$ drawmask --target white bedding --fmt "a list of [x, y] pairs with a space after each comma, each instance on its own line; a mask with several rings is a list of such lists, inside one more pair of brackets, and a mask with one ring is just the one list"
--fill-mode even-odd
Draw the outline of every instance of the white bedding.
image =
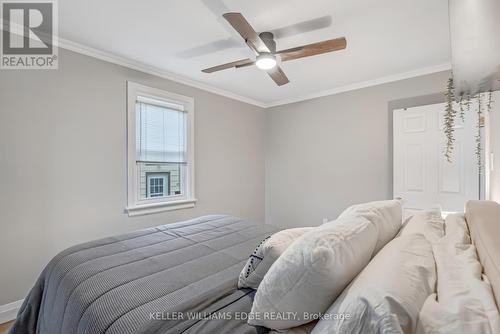
[[[408, 222], [395, 239], [385, 246], [342, 293], [326, 312], [326, 319], [302, 325], [303, 319], [279, 322], [253, 321], [254, 325], [264, 325], [268, 327], [281, 328], [270, 333], [305, 334], [353, 333], [408, 334], [500, 334], [500, 317], [490, 283], [484, 275], [463, 214], [449, 214], [444, 225], [439, 215], [429, 211], [416, 216]], [[327, 223], [308, 236], [294, 252], [294, 256], [286, 256], [281, 260], [282, 264], [257, 295], [258, 302], [254, 304], [253, 312], [279, 311], [310, 312], [322, 312], [326, 300], [335, 296], [327, 293], [338, 288], [333, 277], [338, 273], [339, 263], [348, 264], [347, 258], [338, 261], [325, 255], [326, 262], [320, 267], [308, 264], [310, 260], [306, 254], [315, 254], [320, 244], [324, 251], [331, 247], [324, 243], [329, 240], [330, 229]], [[386, 221], [378, 220], [380, 214], [369, 209], [361, 215], [353, 214], [347, 210], [343, 218], [351, 217], [368, 218], [377, 227], [378, 243], [371, 245], [375, 251], [393, 232], [378, 226]], [[331, 254], [341, 255], [339, 248]], [[366, 233], [366, 238], [374, 233]], [[357, 208], [365, 210], [364, 205]], [[334, 238], [329, 241], [339, 242]], [[325, 267], [332, 269], [325, 272]], [[318, 282], [318, 274], [322, 277]]]
[[[344, 291], [327, 312], [328, 317], [321, 319], [313, 330], [312, 334], [327, 334], [331, 333], [342, 334], [410, 334], [415, 332], [419, 312], [425, 300], [435, 290], [436, 276], [432, 248], [428, 240], [422, 234], [410, 234], [396, 238], [386, 245]], [[344, 315], [343, 319], [333, 315]]]
[[437, 241], [444, 236], [444, 221], [442, 218], [440, 209], [433, 209], [415, 213], [412, 217], [410, 217], [401, 229], [399, 233], [401, 236], [413, 234], [420, 234], [424, 235], [429, 242], [433, 243]]
[[311, 231], [314, 227], [304, 227], [302, 228], [295, 228], [282, 230], [263, 240], [252, 253], [245, 266], [240, 274], [238, 282], [238, 288], [248, 288], [257, 289], [268, 270], [272, 265], [293, 242], [307, 232]]
[[366, 265], [371, 259], [377, 240], [377, 231], [375, 225], [362, 217], [354, 216], [340, 219], [334, 222], [324, 224], [305, 234], [290, 245], [272, 266], [264, 277], [256, 293], [251, 312], [253, 316], [248, 320], [248, 324], [263, 326], [273, 329], [286, 329], [302, 325], [310, 321], [310, 315], [325, 312], [340, 293], [349, 283]]
[[316, 325], [318, 321], [316, 320], [300, 326], [287, 329], [283, 330], [272, 330], [267, 334], [310, 334]]
[[500, 321], [498, 311], [489, 282], [482, 274], [482, 267], [478, 260], [475, 248], [470, 242], [466, 223], [462, 214], [454, 214], [447, 217], [446, 222], [446, 236], [433, 245], [433, 250], [436, 262], [438, 278], [437, 293], [428, 297], [420, 313], [418, 327], [418, 334], [495, 334], [500, 333]]
[[390, 241], [396, 236], [402, 225], [402, 204], [400, 200], [392, 200], [376, 201], [353, 205], [345, 210], [338, 218], [340, 219], [351, 216], [357, 216], [362, 217], [370, 221], [376, 228], [378, 237], [373, 256], [377, 253]]

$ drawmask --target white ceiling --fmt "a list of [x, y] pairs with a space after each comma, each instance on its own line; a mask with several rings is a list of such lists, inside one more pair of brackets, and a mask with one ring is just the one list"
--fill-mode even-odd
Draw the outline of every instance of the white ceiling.
[[[59, 2], [59, 33], [61, 38], [184, 77], [258, 102], [263, 105], [272, 105], [356, 86], [364, 83], [399, 77], [408, 72], [420, 74], [444, 69], [450, 61], [450, 50], [448, 12], [448, 0], [231, 0], [105, 0], [65, 0]], [[253, 66], [236, 70], [232, 69], [210, 74], [201, 73], [201, 69], [253, 55], [240, 37], [220, 15], [227, 11], [241, 12], [258, 32], [285, 28], [286, 36], [277, 39], [277, 49], [283, 49], [343, 36], [348, 40], [347, 50], [283, 63], [282, 67], [290, 80], [289, 84], [279, 87], [263, 72]], [[300, 22], [309, 30], [302, 33]]]

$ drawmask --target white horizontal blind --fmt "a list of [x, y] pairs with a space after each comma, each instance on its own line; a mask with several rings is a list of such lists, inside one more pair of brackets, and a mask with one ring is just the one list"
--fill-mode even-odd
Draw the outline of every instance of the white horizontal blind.
[[187, 164], [187, 114], [184, 110], [184, 106], [179, 104], [138, 96], [136, 103], [136, 161], [141, 162], [170, 163], [176, 163]]

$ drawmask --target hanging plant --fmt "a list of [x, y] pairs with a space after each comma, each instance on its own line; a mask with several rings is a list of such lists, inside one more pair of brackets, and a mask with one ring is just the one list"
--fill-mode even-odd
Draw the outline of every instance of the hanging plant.
[[491, 89], [488, 93], [487, 112], [491, 112], [492, 108], [493, 101], [492, 96], [493, 96], [492, 91]]
[[459, 103], [460, 111], [460, 118], [463, 124], [465, 121], [465, 112], [467, 100], [464, 97], [464, 95], [461, 95]]
[[493, 102], [492, 93], [491, 89], [488, 93], [486, 105], [483, 100], [485, 93], [479, 93], [473, 96], [469, 94], [465, 95], [461, 95], [458, 103], [459, 109], [458, 113], [454, 108], [455, 95], [453, 78], [449, 78], [447, 85], [447, 90], [445, 94], [446, 99], [445, 108], [443, 130], [446, 138], [444, 152], [444, 156], [448, 162], [452, 162], [452, 156], [454, 148], [455, 139], [454, 134], [456, 117], [459, 116], [462, 122], [466, 122], [465, 114], [470, 112], [473, 99], [477, 100], [477, 126], [476, 124], [477, 131], [475, 137], [476, 147], [474, 148], [480, 173], [482, 169], [482, 147], [481, 128], [483, 125], [483, 114], [491, 112]]
[[476, 97], [478, 102], [477, 105], [477, 124], [476, 128], [477, 132], [475, 138], [476, 144], [475, 153], [477, 158], [477, 162], [480, 173], [482, 169], [482, 161], [481, 157], [482, 155], [481, 130], [482, 120], [483, 110], [482, 95], [480, 92]]
[[471, 100], [472, 98], [470, 94], [467, 94], [467, 96], [464, 105], [465, 103], [465, 110], [466, 108], [467, 112], [470, 112], [471, 110], [471, 103], [472, 105]]
[[446, 139], [445, 147], [444, 151], [444, 155], [448, 162], [451, 162], [451, 158], [454, 147], [455, 140], [454, 135], [455, 122], [456, 112], [453, 108], [453, 103], [455, 98], [454, 93], [453, 78], [449, 78], [447, 86], [446, 99], [446, 104], [444, 116], [444, 131]]

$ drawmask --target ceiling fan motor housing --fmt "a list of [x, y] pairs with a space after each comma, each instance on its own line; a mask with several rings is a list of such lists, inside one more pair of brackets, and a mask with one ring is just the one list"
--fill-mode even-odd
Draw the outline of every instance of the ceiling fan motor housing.
[[270, 53], [275, 53], [276, 51], [276, 43], [274, 39], [274, 35], [270, 32], [263, 32], [259, 34], [259, 36], [269, 49], [272, 52]]

